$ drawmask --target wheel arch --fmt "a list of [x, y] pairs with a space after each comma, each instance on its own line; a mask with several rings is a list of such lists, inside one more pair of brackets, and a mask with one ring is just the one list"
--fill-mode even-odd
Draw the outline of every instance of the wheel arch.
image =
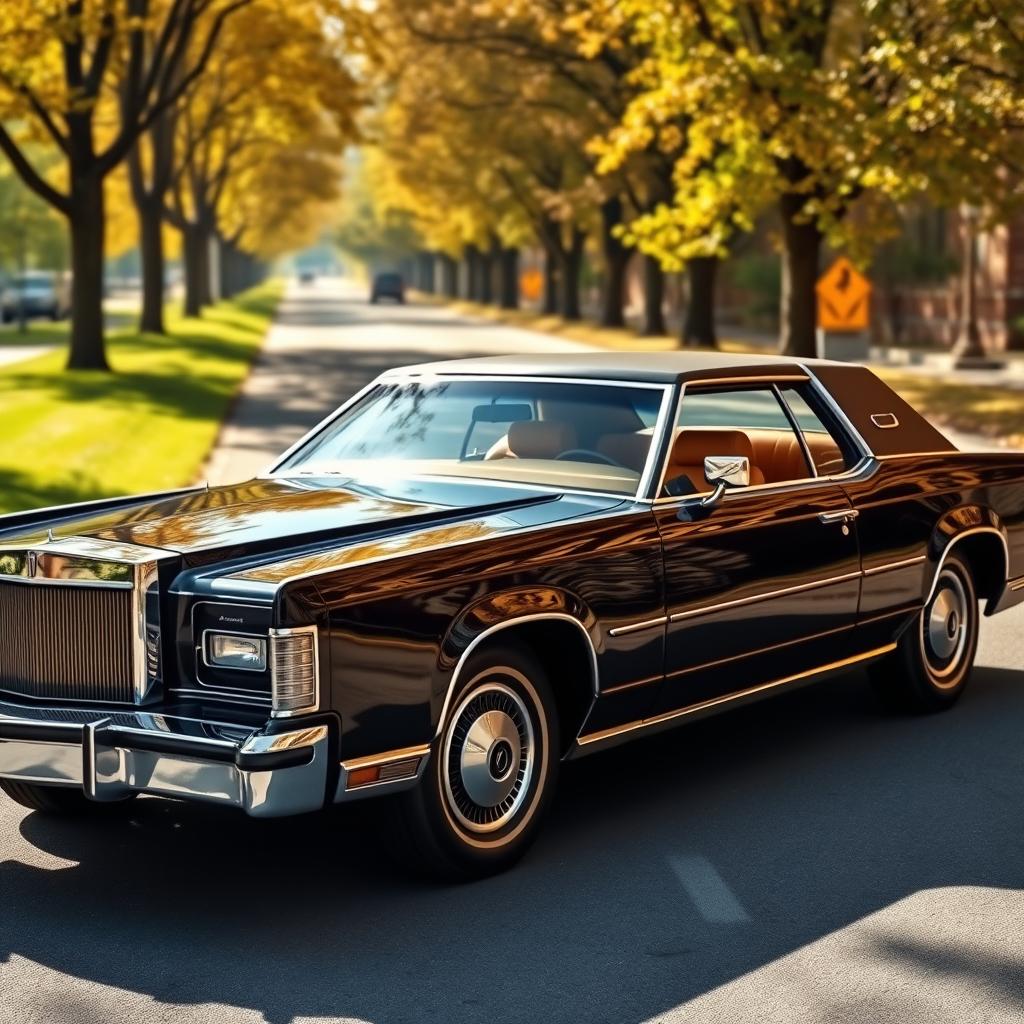
[[954, 552], [968, 563], [977, 594], [986, 601], [986, 616], [994, 613], [1006, 589], [1010, 567], [1009, 545], [1005, 528], [996, 513], [982, 506], [963, 506], [944, 516], [937, 526], [930, 545], [929, 558], [934, 564], [924, 599], [925, 606], [932, 599], [946, 559]]
[[[544, 604], [538, 608], [535, 595], [495, 595], [463, 612], [450, 627], [442, 649], [442, 668], [447, 667], [445, 688], [436, 721], [435, 737], [441, 734], [453, 700], [471, 657], [490, 644], [514, 643], [523, 645], [545, 667], [552, 685], [561, 727], [561, 751], [563, 755], [572, 745], [599, 693], [599, 658], [594, 636], [596, 620], [584, 604], [564, 593], [555, 601], [549, 591]], [[495, 607], [502, 607], [504, 615], [494, 617]]]

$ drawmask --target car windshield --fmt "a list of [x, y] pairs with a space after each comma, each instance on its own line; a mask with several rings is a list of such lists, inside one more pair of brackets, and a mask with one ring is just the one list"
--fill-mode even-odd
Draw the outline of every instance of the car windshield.
[[353, 408], [319, 432], [278, 467], [277, 473], [338, 474], [361, 478], [385, 475], [455, 476], [635, 495], [650, 453], [655, 424], [668, 392], [666, 387], [514, 380], [431, 380], [382, 382]]
[[45, 275], [31, 274], [26, 275], [20, 275], [14, 279], [13, 286], [20, 291], [31, 292], [47, 292], [51, 290], [53, 285], [52, 280]]

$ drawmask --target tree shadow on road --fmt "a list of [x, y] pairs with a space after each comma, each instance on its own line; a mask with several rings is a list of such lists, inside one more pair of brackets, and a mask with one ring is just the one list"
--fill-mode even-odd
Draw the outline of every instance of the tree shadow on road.
[[[648, 1020], [921, 890], [950, 886], [1019, 886], [1024, 859], [1018, 837], [1024, 790], [1018, 727], [1024, 715], [1024, 672], [979, 668], [972, 690], [953, 713], [924, 718], [887, 718], [877, 710], [860, 675], [849, 676], [566, 766], [556, 804], [539, 845], [518, 868], [502, 877], [458, 888], [413, 882], [389, 866], [369, 841], [374, 808], [359, 805], [301, 819], [259, 823], [206, 808], [143, 799], [121, 823], [55, 821], [29, 814], [20, 825], [25, 842], [77, 864], [49, 871], [12, 861], [0, 865], [0, 961], [15, 954], [68, 975], [171, 1003], [214, 1004], [258, 1011], [274, 1024], [315, 1017], [349, 1017], [381, 1024], [426, 1020], [447, 1022], [614, 1021], [623, 1024]], [[724, 916], [685, 888], [673, 866], [681, 858], [706, 864], [741, 913]], [[1019, 960], [990, 964], [988, 981], [1020, 1003]]]

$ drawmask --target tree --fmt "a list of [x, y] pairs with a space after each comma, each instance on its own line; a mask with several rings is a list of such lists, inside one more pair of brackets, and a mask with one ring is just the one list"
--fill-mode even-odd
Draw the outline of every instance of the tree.
[[[189, 90], [203, 72], [228, 17], [252, 0], [6, 0], [0, 10], [0, 114], [0, 148], [27, 186], [67, 219], [70, 233], [72, 274], [72, 326], [68, 367], [107, 370], [103, 328], [102, 303], [104, 240], [104, 180], [127, 156], [138, 137]], [[66, 189], [55, 187], [31, 160], [31, 142], [45, 140], [61, 153], [66, 166]], [[111, 128], [112, 117], [98, 115], [101, 108], [109, 115], [116, 106], [120, 116]]]
[[265, 0], [238, 12], [227, 26], [201, 80], [179, 104], [172, 117], [173, 135], [166, 147], [170, 172], [160, 181], [168, 201], [162, 203], [162, 215], [181, 233], [185, 270], [185, 314], [195, 316], [214, 298], [210, 256], [216, 245], [232, 259], [237, 249], [266, 255], [295, 237], [309, 238], [305, 218], [310, 207], [336, 199], [340, 177], [338, 156], [354, 136], [354, 113], [360, 98], [338, 42], [326, 28], [333, 6], [328, 0]]
[[[599, 0], [580, 24], [583, 40], [624, 35], [648, 53], [634, 79], [643, 86], [618, 125], [604, 139], [603, 154], [609, 165], [656, 142], [664, 149], [678, 148], [671, 201], [638, 220], [632, 229], [642, 246], [668, 262], [725, 254], [735, 231], [747, 231], [766, 207], [775, 206], [782, 223], [781, 348], [787, 353], [806, 356], [814, 353], [815, 287], [823, 241], [849, 246], [855, 256], [866, 257], [875, 243], [891, 235], [895, 202], [920, 194], [948, 204], [968, 192], [1004, 190], [1006, 164], [993, 155], [1005, 146], [1010, 89], [975, 68], [976, 57], [991, 49], [993, 5], [989, 0], [935, 0], [931, 4], [878, 3], [867, 0], [795, 0], [781, 5], [725, 0]], [[1004, 12], [1012, 10], [1008, 0], [996, 0]]]

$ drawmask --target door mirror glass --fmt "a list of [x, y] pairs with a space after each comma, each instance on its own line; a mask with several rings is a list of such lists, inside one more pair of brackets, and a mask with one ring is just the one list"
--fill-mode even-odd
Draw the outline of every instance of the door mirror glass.
[[704, 474], [708, 483], [717, 487], [745, 487], [750, 485], [750, 467], [749, 458], [742, 456], [707, 456], [704, 461]]

